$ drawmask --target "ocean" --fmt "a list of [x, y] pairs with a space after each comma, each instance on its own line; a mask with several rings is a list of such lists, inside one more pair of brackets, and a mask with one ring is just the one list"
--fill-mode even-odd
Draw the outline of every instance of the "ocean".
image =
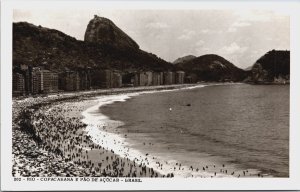
[[[113, 96], [103, 102], [103, 97], [98, 98], [103, 103], [88, 111], [97, 119], [94, 123], [105, 125], [103, 129], [98, 127], [97, 130], [103, 131], [114, 136], [114, 144], [119, 145], [131, 151], [131, 156], [126, 156], [132, 159], [145, 158], [150, 166], [156, 166], [155, 169], [164, 173], [171, 172], [183, 177], [233, 176], [237, 177], [241, 176], [254, 177], [260, 176], [269, 177], [289, 177], [289, 85], [259, 85], [237, 84], [225, 84], [223, 85], [215, 85], [201, 86], [197, 88], [168, 91]], [[90, 134], [95, 140], [96, 134], [91, 131], [96, 130], [95, 126], [89, 126]], [[163, 168], [157, 165], [158, 161], [164, 164]], [[121, 147], [113, 149], [122, 153]], [[110, 149], [110, 143], [106, 147]]]

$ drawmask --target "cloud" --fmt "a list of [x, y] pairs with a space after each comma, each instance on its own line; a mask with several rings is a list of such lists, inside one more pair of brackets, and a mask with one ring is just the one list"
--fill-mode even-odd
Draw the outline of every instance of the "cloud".
[[228, 46], [225, 46], [220, 49], [219, 52], [225, 55], [238, 54], [244, 53], [248, 48], [249, 47], [242, 47], [237, 44], [237, 43], [234, 42], [232, 43]]
[[199, 56], [211, 53], [212, 51], [212, 49], [208, 47], [198, 47], [200, 48], [196, 48], [195, 51], [196, 56]]
[[179, 40], [189, 40], [193, 38], [196, 34], [197, 33], [193, 30], [189, 30], [185, 29], [184, 31], [183, 29], [183, 34], [178, 37]]
[[212, 31], [209, 29], [202, 29], [200, 32], [204, 34], [206, 34]]
[[148, 23], [146, 26], [146, 28], [157, 29], [164, 29], [169, 28], [169, 25], [165, 23], [159, 22], [150, 22], [152, 23]]
[[209, 53], [211, 50], [206, 44], [205, 41], [201, 40], [198, 40], [195, 44], [194, 48], [193, 48], [195, 51], [197, 55], [201, 55]]
[[246, 27], [253, 25], [254, 23], [261, 22], [271, 22], [275, 15], [274, 12], [268, 11], [249, 10], [240, 10], [238, 11], [234, 11], [234, 16], [238, 19], [231, 25], [230, 25], [227, 31], [228, 32], [233, 33], [231, 32], [236, 32], [239, 28]]
[[209, 52], [210, 49], [207, 47], [205, 47], [205, 42], [203, 40], [199, 40], [195, 43], [195, 47], [193, 48], [195, 51], [197, 55], [201, 55], [205, 53]]
[[244, 9], [237, 11], [237, 9], [234, 13], [239, 19], [240, 21], [244, 21], [261, 22], [267, 22], [271, 20], [274, 15], [274, 13], [270, 11], [251, 10], [245, 10]]
[[247, 27], [252, 25], [250, 22], [238, 20], [239, 21], [234, 22], [228, 29], [227, 32], [231, 32], [229, 33], [235, 32], [239, 29], [237, 28]]
[[202, 40], [198, 40], [196, 43], [196, 46], [199, 47], [204, 45], [206, 43]]
[[232, 33], [237, 31], [237, 28], [235, 27], [229, 27], [227, 31], [227, 32]]
[[22, 20], [24, 18], [28, 18], [32, 17], [32, 13], [31, 15], [30, 11], [24, 10], [19, 10], [17, 9], [13, 11], [13, 19], [16, 20]]
[[251, 23], [243, 21], [238, 21], [236, 22], [235, 22], [231, 25], [234, 27], [244, 27], [252, 25], [251, 24]]
[[213, 29], [215, 30], [209, 29], [203, 29], [199, 31], [201, 32], [199, 33], [206, 34], [219, 34], [223, 33], [223, 30], [217, 29], [219, 30]]
[[274, 39], [270, 37], [267, 37], [266, 40], [269, 41], [273, 41]]

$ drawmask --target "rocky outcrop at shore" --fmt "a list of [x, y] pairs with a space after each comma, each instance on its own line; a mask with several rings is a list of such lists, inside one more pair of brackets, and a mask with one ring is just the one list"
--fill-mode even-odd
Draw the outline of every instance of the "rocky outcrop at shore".
[[259, 59], [256, 62], [253, 66], [251, 70], [251, 75], [249, 80], [256, 84], [288, 84], [290, 79], [290, 51], [281, 51], [273, 50], [268, 52]]

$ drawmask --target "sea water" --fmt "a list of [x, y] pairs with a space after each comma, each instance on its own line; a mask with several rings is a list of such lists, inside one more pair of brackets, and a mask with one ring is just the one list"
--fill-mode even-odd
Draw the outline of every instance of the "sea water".
[[[195, 167], [200, 169], [198, 176], [213, 176], [215, 171], [221, 177], [246, 170], [254, 174], [259, 173], [263, 175], [279, 177], [289, 177], [289, 85], [265, 85], [229, 84], [226, 85], [215, 85], [175, 91], [154, 92], [113, 96], [104, 100], [98, 99], [103, 102], [91, 109], [88, 113], [93, 113], [93, 117], [107, 124], [114, 124], [113, 129], [104, 131], [113, 139], [115, 144], [118, 139], [124, 149], [114, 148], [115, 150], [119, 149], [119, 153], [124, 153], [126, 147], [131, 150], [126, 156], [132, 158], [147, 155], [149, 161], [151, 157], [150, 165], [160, 160], [165, 166], [161, 173], [174, 172], [185, 177], [196, 176]], [[91, 126], [90, 131], [91, 135], [97, 135], [92, 130], [102, 134], [101, 129], [96, 129]], [[173, 166], [181, 164], [185, 171], [173, 170]], [[228, 175], [223, 172], [224, 166], [228, 171]], [[215, 168], [206, 170], [206, 166]], [[106, 145], [108, 149], [113, 143]]]

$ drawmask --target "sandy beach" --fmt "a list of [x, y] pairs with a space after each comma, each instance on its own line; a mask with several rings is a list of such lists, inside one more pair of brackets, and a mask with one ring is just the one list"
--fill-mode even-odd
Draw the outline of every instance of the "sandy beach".
[[[162, 175], [167, 175], [171, 173], [176, 177], [188, 178], [197, 177], [201, 178], [232, 177], [255, 177], [260, 176], [259, 171], [254, 169], [238, 170], [231, 165], [219, 164], [211, 162], [206, 159], [199, 159], [198, 166], [183, 164], [175, 160], [169, 159], [167, 157], [159, 156], [150, 153], [146, 150], [141, 151], [133, 147], [131, 142], [127, 138], [131, 137], [130, 133], [128, 132], [121, 131], [119, 127], [126, 126], [122, 121], [113, 120], [101, 113], [101, 107], [117, 102], [124, 102], [127, 100], [142, 94], [149, 94], [156, 93], [156, 91], [146, 91], [142, 92], [139, 92], [97, 97], [97, 104], [87, 109], [82, 113], [84, 117], [83, 121], [87, 124], [86, 132], [90, 137], [92, 141], [108, 150], [113, 150], [122, 157], [130, 159], [132, 161], [138, 162], [152, 168]], [[146, 146], [143, 148], [153, 148], [156, 143], [142, 142], [137, 145]], [[168, 92], [174, 90], [163, 90], [162, 92]], [[206, 85], [199, 85], [198, 88], [204, 87]], [[190, 89], [196, 87], [188, 87]]]
[[[212, 177], [241, 177], [262, 176], [255, 170], [247, 170], [236, 172], [226, 165], [219, 165], [199, 160], [201, 167], [194, 167], [191, 165], [183, 165], [175, 161], [166, 159], [132, 148], [126, 139], [129, 135], [119, 132], [118, 127], [123, 126], [124, 122], [112, 120], [108, 117], [98, 112], [100, 107], [111, 104], [115, 102], [123, 102], [133, 97], [143, 94], [149, 94], [157, 92], [158, 88], [136, 89], [131, 88], [114, 90], [103, 90], [96, 92], [69, 93], [62, 95], [53, 95], [46, 98], [30, 98], [22, 100], [16, 100], [14, 103], [14, 118], [20, 118], [19, 120], [14, 119], [13, 153], [14, 159], [13, 176], [94, 176], [127, 177], [199, 177], [203, 178]], [[205, 85], [193, 85], [191, 86], [174, 86], [159, 88], [159, 91], [164, 92], [182, 89], [190, 89], [207, 86]], [[152, 146], [156, 143], [141, 143], [141, 145], [147, 145]], [[22, 124], [23, 130], [18, 126]]]
[[146, 166], [145, 162], [137, 162], [126, 157], [121, 157], [112, 150], [95, 144], [86, 133], [86, 125], [81, 121], [83, 117], [81, 114], [84, 110], [96, 104], [96, 101], [90, 98], [99, 95], [106, 95], [153, 90], [176, 89], [190, 86], [184, 85], [174, 86], [141, 87], [137, 88], [125, 88], [105, 90], [88, 91], [76, 93], [70, 93], [51, 95], [44, 97], [14, 99], [13, 104], [13, 165], [12, 172], [13, 176], [113, 176], [142, 177], [172, 177], [173, 173], [163, 175]]

